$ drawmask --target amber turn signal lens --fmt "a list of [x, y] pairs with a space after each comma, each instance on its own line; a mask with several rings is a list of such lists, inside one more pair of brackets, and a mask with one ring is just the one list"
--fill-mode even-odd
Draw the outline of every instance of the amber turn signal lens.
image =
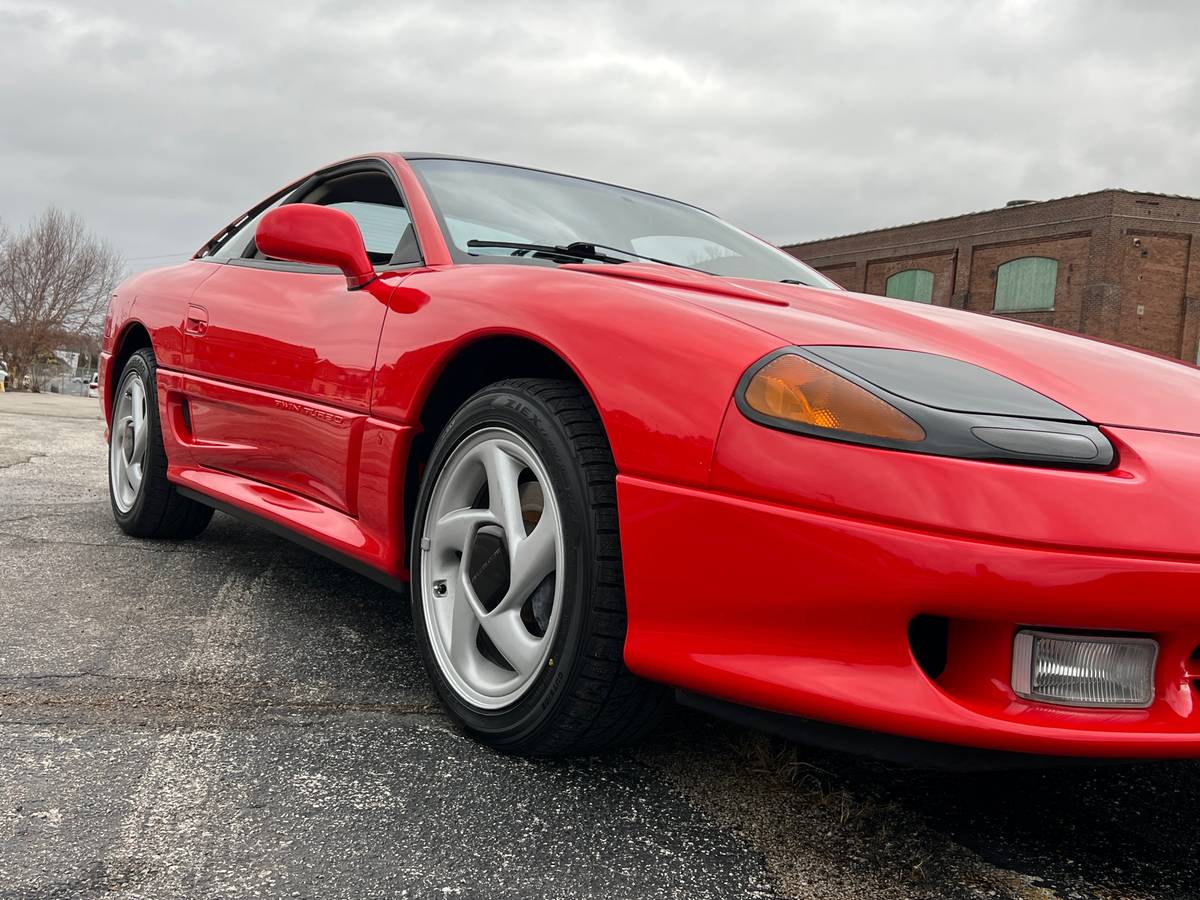
[[919, 442], [926, 437], [921, 426], [899, 410], [852, 382], [798, 355], [784, 354], [771, 361], [755, 374], [746, 390], [745, 401], [752, 408], [763, 415], [820, 429], [827, 429], [904, 442]]

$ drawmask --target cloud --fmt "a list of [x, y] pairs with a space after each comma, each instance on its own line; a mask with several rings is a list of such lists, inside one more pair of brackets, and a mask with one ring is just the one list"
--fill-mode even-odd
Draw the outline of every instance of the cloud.
[[1190, 2], [718, 3], [699, 1], [644, 4], [346, 2], [240, 3], [107, 2], [103, 4], [0, 1], [0, 167], [0, 217], [18, 225], [50, 202], [79, 213], [141, 268], [160, 254], [186, 254], [261, 196], [323, 163], [373, 149], [430, 149], [528, 164], [613, 181], [695, 202], [775, 242], [793, 241], [997, 206], [1012, 198], [1049, 197], [1114, 186], [1200, 195], [1200, 109], [1198, 90], [1200, 7]]

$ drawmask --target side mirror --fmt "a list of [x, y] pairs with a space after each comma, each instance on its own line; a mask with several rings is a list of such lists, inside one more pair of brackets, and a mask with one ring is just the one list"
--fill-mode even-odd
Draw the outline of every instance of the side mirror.
[[348, 289], [354, 290], [364, 286], [376, 277], [358, 225], [354, 218], [344, 211], [311, 204], [298, 203], [284, 205], [268, 212], [259, 223], [256, 230], [256, 245], [267, 256], [287, 261], [332, 266], [341, 270], [346, 276]]

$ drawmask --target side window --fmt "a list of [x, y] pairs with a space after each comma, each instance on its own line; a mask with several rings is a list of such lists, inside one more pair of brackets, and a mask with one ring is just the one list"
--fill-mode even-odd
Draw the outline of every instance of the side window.
[[925, 303], [931, 303], [934, 283], [934, 276], [931, 271], [920, 269], [909, 269], [892, 274], [887, 280], [885, 288], [885, 296], [892, 298], [901, 299]]
[[[370, 261], [376, 265], [398, 265], [420, 263], [421, 256], [411, 219], [395, 184], [387, 174], [376, 170], [365, 170], [333, 175], [300, 192], [287, 201], [327, 206], [344, 211], [352, 216], [358, 224]], [[255, 250], [255, 257], [260, 259], [264, 256]]]
[[204, 258], [222, 261], [246, 255], [247, 249], [254, 237], [258, 222], [269, 211], [287, 201], [295, 191], [290, 188], [274, 198], [256, 212], [252, 210], [244, 216], [242, 222], [224, 236], [216, 248], [208, 253]]
[[1038, 257], [1027, 257], [1008, 261], [997, 269], [994, 312], [1016, 312], [1054, 309], [1058, 264], [1054, 259]]
[[401, 206], [354, 200], [327, 204], [332, 208], [339, 209], [351, 215], [359, 225], [368, 254], [374, 256], [387, 256], [385, 262], [389, 262], [411, 224], [411, 219], [406, 209]]

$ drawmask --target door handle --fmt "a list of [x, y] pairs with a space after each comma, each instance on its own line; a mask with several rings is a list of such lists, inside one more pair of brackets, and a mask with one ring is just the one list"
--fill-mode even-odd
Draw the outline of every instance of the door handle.
[[206, 334], [208, 327], [208, 315], [206, 310], [202, 307], [194, 305], [189, 305], [186, 316], [184, 326], [185, 333], [197, 336], [202, 336]]

